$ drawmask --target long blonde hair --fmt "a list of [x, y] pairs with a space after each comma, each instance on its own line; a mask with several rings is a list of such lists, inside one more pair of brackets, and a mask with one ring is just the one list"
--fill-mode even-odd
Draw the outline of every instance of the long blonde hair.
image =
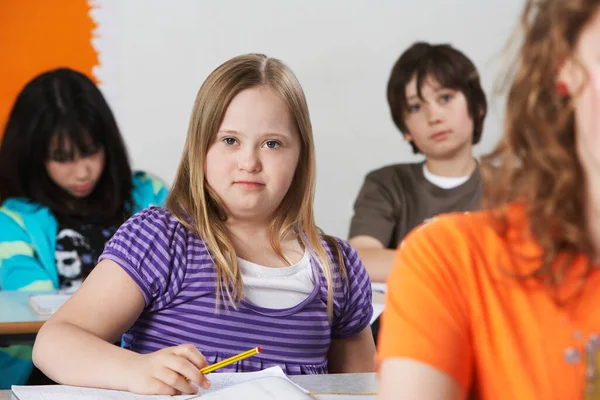
[[[498, 215], [506, 230], [506, 216], [500, 206], [510, 201], [519, 200], [525, 203], [531, 232], [543, 251], [543, 259], [538, 270], [532, 274], [554, 285], [558, 284], [571, 258], [580, 252], [591, 258], [593, 252], [586, 226], [585, 213], [585, 182], [582, 168], [576, 150], [573, 98], [567, 98], [557, 91], [557, 74], [562, 61], [572, 56], [580, 33], [599, 8], [600, 0], [528, 0], [521, 18], [520, 32], [520, 46], [512, 69], [507, 77], [513, 81], [508, 90], [504, 135], [498, 146], [483, 162], [485, 184], [484, 207], [501, 209]], [[554, 270], [553, 263], [560, 252], [570, 255], [559, 271]]]
[[290, 69], [279, 60], [260, 54], [247, 54], [230, 59], [213, 71], [202, 85], [195, 100], [184, 149], [173, 188], [167, 201], [167, 207], [180, 222], [204, 240], [216, 266], [217, 278], [217, 305], [224, 293], [234, 307], [242, 298], [242, 279], [235, 251], [226, 227], [227, 215], [220, 199], [208, 185], [205, 178], [205, 161], [207, 153], [221, 124], [228, 106], [234, 97], [243, 90], [259, 86], [266, 86], [281, 97], [289, 108], [293, 125], [299, 136], [301, 149], [297, 167], [290, 187], [279, 206], [269, 232], [270, 243], [275, 252], [284, 262], [288, 263], [282, 252], [281, 243], [283, 238], [296, 237], [303, 246], [309, 250], [318, 263], [327, 281], [328, 293], [327, 309], [330, 319], [333, 314], [333, 261], [328, 256], [321, 239], [325, 241], [337, 257], [341, 277], [346, 277], [346, 271], [340, 247], [334, 239], [321, 233], [314, 221], [313, 203], [315, 188], [315, 159], [314, 142], [308, 108], [303, 91], [297, 79]]

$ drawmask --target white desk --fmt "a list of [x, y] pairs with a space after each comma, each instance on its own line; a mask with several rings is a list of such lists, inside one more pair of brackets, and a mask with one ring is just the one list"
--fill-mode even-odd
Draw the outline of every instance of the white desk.
[[315, 394], [322, 393], [372, 393], [377, 391], [377, 381], [375, 373], [350, 373], [348, 374], [309, 375], [290, 376], [290, 379], [310, 392]]
[[377, 318], [381, 315], [384, 310], [385, 300], [385, 293], [383, 293], [378, 291], [374, 291], [372, 292], [372, 296], [373, 312], [374, 310], [373, 316], [370, 323], [373, 324]]
[[48, 318], [48, 316], [41, 316], [35, 313], [28, 305], [28, 297], [38, 292], [0, 291], [0, 346], [4, 346], [12, 344], [32, 344], [37, 333], [43, 324]]
[[[354, 374], [341, 374], [319, 375], [290, 376], [290, 379], [310, 392], [317, 394], [324, 392], [336, 392], [353, 393], [376, 392], [376, 377], [375, 373], [358, 373]], [[0, 391], [0, 400], [17, 400], [8, 389]]]

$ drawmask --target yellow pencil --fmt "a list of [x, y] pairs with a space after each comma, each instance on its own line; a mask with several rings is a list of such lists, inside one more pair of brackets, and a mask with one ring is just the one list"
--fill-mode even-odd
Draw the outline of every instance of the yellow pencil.
[[205, 375], [210, 373], [225, 366], [232, 364], [236, 362], [252, 356], [262, 352], [261, 347], [257, 347], [239, 354], [206, 367], [202, 368], [200, 371]]

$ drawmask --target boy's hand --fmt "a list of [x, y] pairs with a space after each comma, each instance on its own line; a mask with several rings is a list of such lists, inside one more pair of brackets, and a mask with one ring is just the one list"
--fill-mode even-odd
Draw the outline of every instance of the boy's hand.
[[152, 395], [159, 394], [163, 395], [190, 394], [196, 394], [197, 390], [190, 382], [194, 382], [204, 389], [210, 388], [210, 382], [199, 370], [207, 365], [207, 361], [200, 351], [191, 344], [185, 344], [167, 348], [148, 354], [136, 354], [130, 368], [129, 385], [128, 390], [135, 393]]

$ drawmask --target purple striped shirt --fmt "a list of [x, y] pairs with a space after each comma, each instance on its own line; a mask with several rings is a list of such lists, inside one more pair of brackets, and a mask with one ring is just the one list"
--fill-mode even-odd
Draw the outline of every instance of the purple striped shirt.
[[348, 274], [348, 281], [341, 280], [333, 251], [323, 242], [333, 264], [334, 290], [334, 316], [330, 323], [327, 316], [327, 287], [324, 275], [314, 260], [312, 262], [315, 287], [312, 293], [298, 305], [285, 309], [270, 309], [257, 306], [243, 299], [234, 310], [233, 306], [216, 308], [216, 270], [204, 241], [183, 226], [165, 208], [153, 207], [135, 214], [120, 228], [108, 243], [100, 259], [109, 259], [120, 265], [138, 285], [145, 299], [145, 308], [139, 318], [123, 337], [124, 347], [140, 353], [147, 353], [167, 347], [188, 343], [195, 345], [205, 356], [210, 365], [258, 345], [264, 352], [224, 368], [220, 372], [251, 372], [278, 365], [288, 374], [316, 374], [327, 373], [327, 354], [332, 338], [346, 338], [358, 334], [369, 324], [372, 312], [370, 280], [356, 252], [346, 241], [339, 240]]

